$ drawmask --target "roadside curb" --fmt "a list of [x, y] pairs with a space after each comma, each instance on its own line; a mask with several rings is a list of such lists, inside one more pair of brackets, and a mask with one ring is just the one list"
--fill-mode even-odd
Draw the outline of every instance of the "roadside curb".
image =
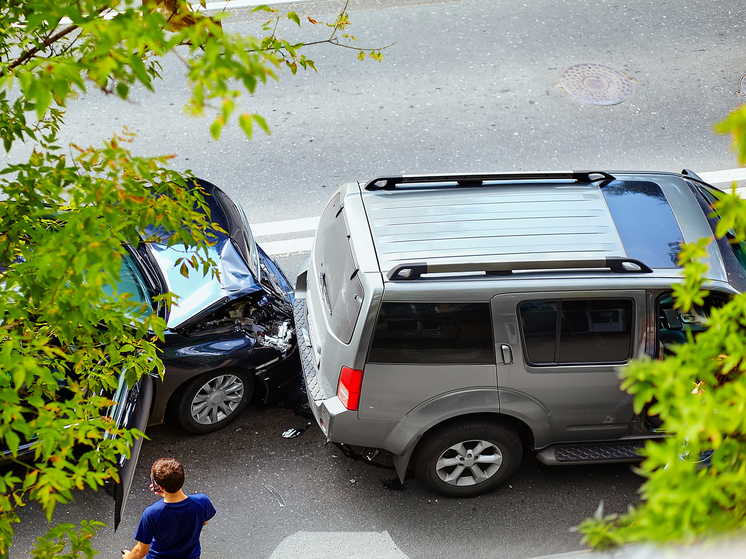
[[642, 544], [626, 546], [612, 550], [595, 552], [591, 550], [585, 550], [540, 556], [532, 559], [682, 559], [741, 559], [746, 556], [746, 539], [732, 539], [719, 541], [709, 541], [689, 546], [669, 546], [661, 547], [650, 544]]

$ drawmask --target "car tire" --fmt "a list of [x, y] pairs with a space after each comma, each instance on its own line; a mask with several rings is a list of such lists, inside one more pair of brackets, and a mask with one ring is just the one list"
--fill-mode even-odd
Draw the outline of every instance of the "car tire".
[[201, 375], [190, 382], [180, 394], [176, 404], [177, 419], [180, 426], [191, 433], [201, 434], [219, 430], [231, 422], [246, 408], [253, 393], [254, 381], [253, 376], [243, 371], [227, 370], [220, 369]]
[[522, 459], [522, 445], [519, 436], [509, 427], [493, 422], [481, 420], [474, 420], [466, 422], [453, 424], [427, 435], [420, 444], [414, 466], [417, 479], [435, 492], [451, 497], [470, 497], [489, 492], [505, 482], [517, 469]]

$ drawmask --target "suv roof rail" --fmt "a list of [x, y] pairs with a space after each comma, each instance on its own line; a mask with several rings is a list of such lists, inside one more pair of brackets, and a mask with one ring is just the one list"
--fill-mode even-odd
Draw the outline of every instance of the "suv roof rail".
[[422, 183], [454, 183], [458, 186], [482, 186], [485, 182], [510, 181], [571, 180], [578, 182], [593, 182], [599, 180], [613, 180], [615, 177], [607, 172], [599, 171], [567, 171], [563, 172], [519, 172], [485, 173], [444, 174], [422, 175], [403, 175], [378, 177], [367, 182], [364, 186], [365, 190], [394, 190], [398, 185]]
[[515, 270], [594, 269], [608, 269], [615, 273], [653, 273], [652, 269], [639, 260], [623, 257], [609, 257], [611, 258], [552, 261], [499, 262], [433, 263], [422, 262], [398, 264], [388, 272], [387, 277], [391, 281], [402, 280], [417, 280], [424, 274], [458, 272], [483, 272], [498, 275], [509, 275]]
[[681, 171], [681, 175], [687, 176], [696, 179], [701, 182], [704, 182], [701, 177], [694, 172], [689, 169], [685, 168]]

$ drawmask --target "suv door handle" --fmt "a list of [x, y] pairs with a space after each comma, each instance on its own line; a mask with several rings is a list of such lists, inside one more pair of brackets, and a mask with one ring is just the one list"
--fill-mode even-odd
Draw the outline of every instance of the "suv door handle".
[[501, 344], [500, 348], [502, 356], [502, 364], [513, 364], [513, 358], [512, 351], [511, 347], [507, 344]]

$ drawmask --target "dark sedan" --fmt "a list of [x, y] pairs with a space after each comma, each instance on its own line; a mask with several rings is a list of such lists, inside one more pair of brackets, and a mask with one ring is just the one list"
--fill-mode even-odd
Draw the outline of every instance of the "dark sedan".
[[[146, 426], [161, 423], [169, 416], [190, 433], [205, 433], [222, 428], [236, 418], [254, 396], [265, 403], [300, 386], [300, 366], [292, 317], [293, 289], [280, 267], [255, 243], [245, 213], [224, 192], [209, 182], [198, 180], [196, 186], [202, 190], [211, 221], [218, 226], [209, 232], [214, 243], [207, 248], [207, 256], [214, 263], [217, 274], [192, 270], [187, 277], [181, 274], [180, 259], [192, 260], [198, 249], [152, 241], [156, 232], [165, 240], [157, 226], [143, 232], [143, 240], [130, 246], [122, 262], [119, 284], [106, 288], [118, 292], [164, 318], [167, 325], [163, 342], [159, 343], [165, 368], [162, 380], [154, 372], [128, 387], [122, 372], [116, 390], [109, 396], [114, 403], [105, 415], [113, 418], [119, 426], [144, 430]], [[137, 439], [128, 458], [123, 455], [118, 462], [120, 482], [107, 485], [107, 491], [116, 499], [115, 527], [119, 524], [132, 481], [142, 441]], [[30, 456], [38, 440], [34, 439], [20, 443], [17, 456]], [[155, 297], [170, 292], [178, 297], [170, 309]], [[11, 454], [7, 448], [0, 448], [0, 462], [8, 460]]]
[[220, 276], [193, 270], [185, 278], [176, 262], [194, 256], [195, 249], [188, 250], [182, 245], [140, 243], [133, 257], [150, 293], [174, 292], [180, 299], [166, 312], [167, 328], [161, 356], [165, 365], [164, 380], [156, 382], [149, 424], [159, 423], [170, 416], [189, 432], [204, 433], [224, 427], [243, 410], [254, 395], [265, 402], [276, 398], [286, 390], [299, 384], [300, 367], [292, 318], [293, 288], [280, 267], [255, 243], [245, 213], [222, 190], [207, 181], [199, 181], [213, 222], [223, 230], [212, 230], [215, 243], [208, 248], [208, 256], [216, 265]]

